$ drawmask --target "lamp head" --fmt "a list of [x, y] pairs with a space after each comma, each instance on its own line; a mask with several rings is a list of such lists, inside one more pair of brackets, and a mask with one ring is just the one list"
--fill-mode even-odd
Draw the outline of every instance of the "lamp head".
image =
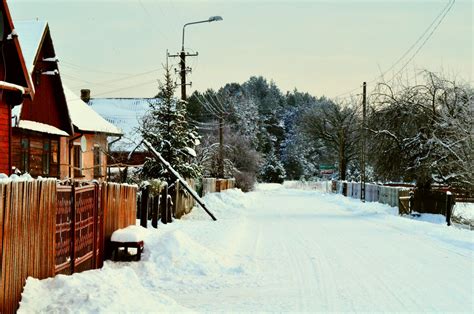
[[220, 21], [224, 19], [220, 16], [211, 16], [210, 18], [209, 16], [208, 22]]

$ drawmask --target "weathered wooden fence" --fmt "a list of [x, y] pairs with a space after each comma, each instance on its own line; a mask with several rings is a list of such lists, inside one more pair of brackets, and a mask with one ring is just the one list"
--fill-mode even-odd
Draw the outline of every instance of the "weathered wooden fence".
[[[182, 187], [180, 182], [177, 181], [168, 187], [168, 185], [158, 180], [151, 180], [150, 184], [142, 187], [137, 198], [137, 219], [140, 219], [140, 225], [146, 228], [148, 225], [148, 221], [151, 220], [152, 227], [157, 228], [159, 220], [163, 223], [171, 223], [174, 218], [180, 218], [184, 215], [190, 213], [195, 204], [194, 198]], [[193, 189], [195, 189], [195, 181], [192, 179], [186, 179], [187, 184]]]
[[[371, 202], [378, 202], [389, 205], [393, 207], [399, 207], [399, 200], [400, 196], [405, 196], [409, 188], [404, 186], [400, 187], [392, 186], [387, 186], [372, 184], [366, 184], [366, 195], [365, 200]], [[361, 194], [361, 187], [359, 182], [347, 182], [337, 181], [334, 188], [333, 192], [337, 193], [342, 194], [348, 197], [360, 199]]]
[[332, 182], [330, 181], [285, 181], [283, 184], [285, 188], [295, 189], [310, 190], [315, 190], [326, 193], [331, 192], [332, 192]]
[[216, 192], [220, 192], [225, 190], [234, 188], [235, 186], [235, 178], [225, 179], [207, 178], [203, 178], [202, 181], [202, 193], [203, 197], [206, 194]]
[[65, 274], [101, 267], [104, 256], [104, 238], [106, 234], [135, 223], [136, 187], [113, 184], [61, 185], [57, 185], [56, 179], [47, 179], [22, 182], [0, 183], [0, 313], [14, 313], [18, 306], [25, 281], [28, 276], [43, 279], [60, 273]]
[[[445, 216], [447, 224], [451, 224], [452, 209], [454, 204], [455, 198], [452, 193], [447, 193], [447, 187], [435, 187], [435, 189], [430, 191], [425, 191], [419, 190], [410, 185], [390, 186], [386, 186], [371, 184], [366, 184], [366, 192], [365, 199], [366, 201], [383, 203], [399, 209], [399, 214], [409, 214], [413, 212], [422, 213], [440, 214]], [[361, 186], [359, 182], [345, 182], [337, 181], [333, 185], [335, 193], [340, 193], [346, 196], [360, 199]], [[410, 191], [414, 192], [410, 197]]]
[[54, 275], [54, 259], [56, 196], [56, 180], [43, 180], [30, 182], [13, 182], [5, 184], [0, 184], [0, 254], [1, 258], [0, 303], [0, 313], [12, 313], [16, 311], [25, 281], [28, 276], [33, 276], [40, 279], [49, 277]]

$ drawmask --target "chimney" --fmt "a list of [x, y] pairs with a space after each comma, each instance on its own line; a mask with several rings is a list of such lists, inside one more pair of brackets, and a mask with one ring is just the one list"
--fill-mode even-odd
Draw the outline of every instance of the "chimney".
[[86, 102], [84, 103], [89, 103], [90, 99], [90, 89], [81, 89], [81, 96], [80, 96], [82, 101]]

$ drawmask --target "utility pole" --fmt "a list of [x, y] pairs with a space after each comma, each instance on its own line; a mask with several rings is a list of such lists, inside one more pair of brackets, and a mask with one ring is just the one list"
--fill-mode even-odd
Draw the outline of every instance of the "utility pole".
[[361, 145], [361, 195], [360, 195], [362, 202], [365, 202], [366, 190], [366, 82], [363, 82], [363, 106], [362, 127], [361, 134], [362, 138]]
[[184, 51], [184, 47], [183, 46], [181, 52], [174, 55], [169, 55], [168, 53], [168, 57], [179, 57], [180, 59], [180, 68], [179, 72], [181, 80], [181, 98], [184, 102], [185, 101], [187, 100], [186, 91], [186, 87], [187, 85], [191, 86], [193, 84], [191, 83], [186, 83], [186, 77], [187, 73], [192, 71], [191, 67], [186, 67], [186, 57], [193, 57], [198, 56], [198, 53], [187, 53]]
[[222, 114], [219, 118], [219, 155], [218, 174], [219, 178], [224, 178], [224, 158], [223, 139], [223, 119]]
[[186, 53], [184, 48], [185, 30], [186, 26], [197, 24], [214, 22], [223, 20], [221, 16], [212, 16], [205, 20], [197, 21], [184, 24], [182, 31], [182, 47], [181, 52], [174, 55], [168, 55], [171, 57], [180, 57], [180, 71], [179, 71], [181, 78], [181, 98], [183, 101], [187, 101], [186, 90], [186, 86], [189, 85], [191, 86], [191, 83], [187, 84], [186, 81], [186, 76], [187, 72], [191, 72], [191, 68], [186, 68], [186, 56], [198, 56], [197, 52], [193, 54], [191, 53]]

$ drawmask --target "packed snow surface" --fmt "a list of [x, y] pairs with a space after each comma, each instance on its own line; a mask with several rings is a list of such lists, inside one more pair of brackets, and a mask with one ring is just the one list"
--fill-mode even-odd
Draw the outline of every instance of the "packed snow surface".
[[376, 203], [365, 203], [338, 195], [305, 190], [286, 189], [279, 185], [262, 185], [254, 192], [245, 194], [237, 190], [209, 194], [203, 199], [219, 220], [214, 222], [198, 207], [191, 214], [174, 223], [144, 230], [145, 250], [140, 262], [106, 263], [103, 269], [43, 280], [28, 278], [19, 311], [25, 313], [43, 311], [59, 313], [68, 312], [172, 312], [191, 311], [214, 312], [219, 311], [230, 312], [334, 311], [341, 312], [473, 312], [474, 257], [473, 232], [447, 226], [443, 223], [434, 223], [399, 217], [395, 208]]

